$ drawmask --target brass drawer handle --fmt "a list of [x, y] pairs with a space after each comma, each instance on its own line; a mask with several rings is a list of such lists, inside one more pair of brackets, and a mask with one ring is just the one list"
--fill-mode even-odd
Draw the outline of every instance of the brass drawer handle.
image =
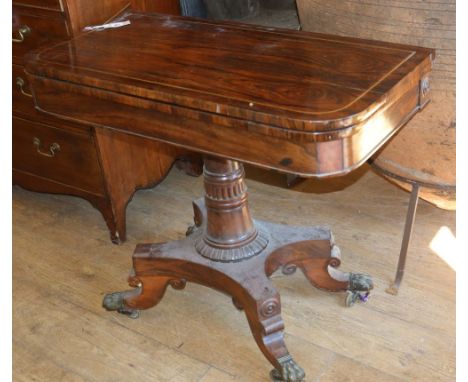
[[26, 36], [30, 34], [31, 32], [30, 28], [26, 25], [24, 25], [18, 29], [18, 32], [19, 38], [12, 38], [12, 41], [15, 43], [20, 43], [24, 42]]
[[41, 148], [41, 142], [39, 138], [35, 137], [33, 139], [33, 144], [36, 148], [37, 153], [43, 156], [50, 157], [54, 157], [56, 154], [56, 152], [60, 151], [60, 145], [57, 143], [52, 143], [50, 147], [49, 146], [49, 151], [50, 153], [42, 151]]
[[24, 87], [26, 83], [24, 79], [21, 77], [17, 77], [16, 79], [16, 83], [20, 90], [22, 94], [29, 97], [33, 97], [31, 93], [26, 92], [23, 87]]

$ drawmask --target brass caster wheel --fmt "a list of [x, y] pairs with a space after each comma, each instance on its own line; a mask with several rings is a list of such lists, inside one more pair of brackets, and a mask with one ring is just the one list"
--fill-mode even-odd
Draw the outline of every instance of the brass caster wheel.
[[195, 232], [198, 227], [194, 224], [195, 225], [192, 225], [188, 227], [185, 235], [188, 237], [189, 236]]
[[350, 291], [348, 290], [346, 294], [345, 302], [345, 306], [347, 307], [351, 307], [357, 302], [367, 302], [369, 298], [369, 292], [364, 293], [364, 294], [357, 291]]
[[345, 301], [345, 305], [346, 307], [350, 307], [354, 305], [356, 301], [357, 296], [357, 292], [347, 291], [346, 294]]
[[270, 371], [270, 379], [274, 382], [279, 382], [284, 380], [282, 379], [279, 371], [275, 369], [274, 369]]
[[122, 310], [118, 310], [118, 313], [125, 315], [132, 319], [138, 319], [140, 316], [140, 310], [126, 309], [120, 309]]

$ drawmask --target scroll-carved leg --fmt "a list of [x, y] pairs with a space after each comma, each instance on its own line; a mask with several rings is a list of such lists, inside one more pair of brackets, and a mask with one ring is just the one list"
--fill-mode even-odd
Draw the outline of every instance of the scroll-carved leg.
[[[336, 292], [339, 291], [348, 291], [349, 294], [346, 300], [346, 305], [350, 306], [359, 299], [364, 302], [367, 299], [369, 291], [373, 288], [373, 283], [371, 277], [365, 274], [359, 274], [344, 272], [337, 269], [341, 262], [339, 248], [333, 244], [331, 240], [305, 240], [286, 245], [279, 248], [270, 255], [266, 264], [266, 272], [268, 276], [281, 267], [284, 274], [293, 274], [299, 267], [311, 284], [320, 289]], [[366, 295], [361, 295], [362, 291]]]
[[141, 277], [129, 276], [129, 285], [135, 287], [134, 289], [120, 292], [116, 292], [105, 295], [103, 302], [103, 307], [107, 310], [112, 311], [116, 311], [122, 314], [126, 314], [132, 318], [139, 318], [139, 309], [148, 309], [158, 304], [163, 298], [168, 285], [172, 286], [176, 289], [183, 289], [185, 285], [185, 280], [174, 279], [174, 277], [160, 276]]
[[253, 336], [258, 346], [265, 356], [275, 368], [270, 374], [274, 381], [294, 382], [303, 381], [305, 374], [303, 369], [297, 364], [289, 353], [283, 337], [284, 324], [281, 314], [281, 305], [279, 293], [274, 288], [266, 277], [264, 277], [263, 283], [258, 286], [258, 279], [255, 281], [256, 285], [256, 291], [262, 292], [261, 296], [255, 296], [254, 294], [247, 296], [237, 296], [235, 303], [237, 307], [240, 304], [245, 311]]

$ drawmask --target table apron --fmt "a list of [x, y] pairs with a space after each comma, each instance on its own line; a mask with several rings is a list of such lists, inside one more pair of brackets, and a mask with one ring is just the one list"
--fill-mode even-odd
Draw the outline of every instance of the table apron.
[[106, 128], [161, 141], [191, 150], [211, 155], [228, 158], [262, 167], [307, 177], [327, 177], [348, 173], [363, 163], [394, 135], [419, 109], [419, 86], [414, 86], [392, 103], [387, 105], [363, 122], [345, 129], [314, 132], [280, 128], [198, 111], [142, 98], [37, 76], [29, 75], [33, 87], [36, 106], [38, 110], [80, 123], [91, 125], [97, 128]]

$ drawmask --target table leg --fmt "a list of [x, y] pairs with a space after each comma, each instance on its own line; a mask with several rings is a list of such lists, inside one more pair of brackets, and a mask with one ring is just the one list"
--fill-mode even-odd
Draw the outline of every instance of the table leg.
[[233, 161], [211, 158], [205, 160], [204, 173], [206, 195], [204, 199], [194, 202], [195, 226], [186, 238], [166, 243], [150, 244], [139, 244], [133, 255], [133, 270], [129, 280], [133, 290], [108, 294], [102, 303], [107, 310], [115, 310], [136, 318], [140, 309], [147, 309], [157, 304], [162, 298], [168, 285], [181, 289], [187, 281], [198, 283], [215, 289], [232, 297], [235, 307], [245, 311], [253, 336], [264, 355], [274, 367], [270, 377], [277, 381], [302, 381], [305, 373], [289, 354], [283, 337], [284, 323], [281, 317], [281, 304], [279, 294], [269, 280], [269, 276], [281, 267], [284, 273], [290, 273], [299, 267], [314, 286], [331, 291], [351, 290], [355, 293], [359, 290], [367, 291], [373, 287], [369, 276], [341, 272], [336, 269], [340, 263], [339, 252], [328, 229], [320, 227], [294, 227], [253, 220], [248, 209], [247, 189], [244, 182], [244, 172], [241, 164]]
[[[282, 273], [286, 275], [294, 274], [298, 267], [301, 269], [304, 275], [313, 286], [320, 289], [333, 292], [347, 291], [346, 306], [350, 306], [361, 297], [361, 301], [368, 296], [370, 290], [373, 289], [373, 282], [371, 277], [367, 274], [343, 272], [337, 269], [341, 263], [341, 256], [339, 248], [334, 243], [333, 237], [331, 235], [329, 240], [311, 239], [311, 235], [310, 228], [293, 227], [296, 232], [303, 230], [307, 232], [303, 236], [308, 239], [302, 241], [298, 241], [281, 247], [269, 255], [266, 265], [266, 273], [269, 276], [281, 267]], [[362, 295], [363, 291], [367, 295]]]

